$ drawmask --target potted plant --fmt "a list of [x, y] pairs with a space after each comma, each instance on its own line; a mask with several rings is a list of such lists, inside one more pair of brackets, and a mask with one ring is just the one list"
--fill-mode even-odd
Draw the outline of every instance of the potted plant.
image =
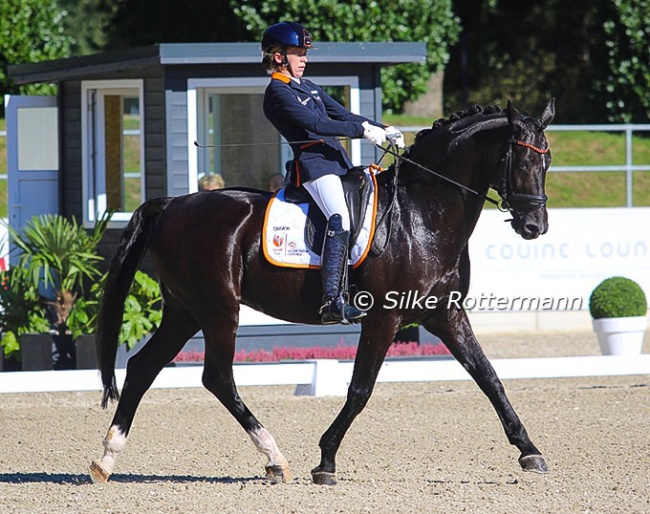
[[[37, 369], [52, 369], [52, 340], [49, 334], [50, 324], [47, 319], [47, 311], [37, 291], [27, 279], [22, 268], [12, 268], [0, 274], [0, 327], [1, 333], [0, 342], [4, 370]], [[46, 333], [45, 338], [33, 337], [29, 335]], [[20, 340], [25, 340], [22, 346]]]
[[110, 213], [98, 221], [92, 231], [88, 232], [73, 219], [69, 220], [59, 215], [43, 215], [32, 218], [20, 233], [9, 226], [9, 236], [13, 244], [20, 253], [17, 269], [12, 275], [12, 289], [27, 287], [41, 298], [48, 313], [55, 350], [54, 369], [62, 369], [74, 367], [75, 360], [74, 341], [68, 326], [68, 319], [78, 299], [84, 295], [86, 282], [95, 281], [102, 275], [97, 265], [104, 259], [97, 253], [97, 247], [105, 232], [110, 218]]
[[602, 353], [608, 355], [635, 355], [641, 353], [644, 336], [647, 326], [646, 316], [648, 307], [646, 297], [641, 287], [634, 281], [628, 278], [616, 276], [605, 279], [594, 289], [589, 299], [589, 308]]

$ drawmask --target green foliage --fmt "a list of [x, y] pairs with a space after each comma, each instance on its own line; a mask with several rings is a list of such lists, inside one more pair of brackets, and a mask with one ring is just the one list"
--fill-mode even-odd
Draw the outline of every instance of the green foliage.
[[71, 45], [71, 55], [85, 55], [102, 51], [107, 43], [107, 33], [110, 26], [109, 13], [102, 6], [102, 0], [57, 0], [58, 4], [68, 13], [63, 20], [66, 34], [75, 35]]
[[[158, 283], [143, 271], [137, 271], [128, 296], [126, 300], [123, 322], [120, 330], [119, 341], [128, 345], [131, 350], [140, 340], [159, 326], [162, 318], [161, 302], [162, 300]], [[68, 327], [74, 339], [83, 334], [92, 334], [96, 332], [95, 326], [100, 300], [104, 290], [106, 275], [92, 286], [88, 295], [77, 300], [68, 319]]]
[[50, 328], [45, 307], [37, 291], [27, 279], [21, 268], [13, 268], [0, 274], [0, 329], [2, 336], [0, 340], [5, 356], [9, 357], [14, 354], [19, 355], [20, 348], [19, 337], [26, 333], [47, 333]]
[[33, 285], [37, 286], [42, 283], [46, 288], [51, 286], [58, 290], [83, 291], [83, 279], [95, 279], [101, 275], [96, 265], [104, 258], [98, 254], [96, 249], [104, 234], [108, 223], [108, 216], [98, 221], [90, 235], [75, 219], [69, 220], [59, 215], [46, 214], [32, 218], [21, 233], [9, 226], [11, 240], [21, 252], [19, 266], [25, 269]]
[[0, 0], [0, 102], [3, 103], [4, 94], [12, 93], [31, 94], [53, 94], [56, 90], [54, 85], [43, 84], [29, 85], [18, 87], [12, 85], [7, 74], [8, 65], [30, 63], [66, 57], [70, 55], [70, 47], [74, 39], [65, 33], [64, 29], [63, 20], [66, 14], [59, 6], [56, 0]]
[[333, 0], [231, 0], [231, 8], [244, 22], [256, 41], [260, 40], [264, 29], [273, 23], [290, 20], [302, 23], [310, 32], [317, 48], [319, 41], [346, 42], [372, 42], [414, 41], [427, 43], [427, 65], [409, 64], [382, 69], [382, 88], [384, 107], [387, 112], [398, 111], [406, 100], [414, 99], [426, 90], [426, 83], [431, 73], [442, 69], [449, 59], [449, 47], [457, 41], [460, 30], [459, 20], [452, 13], [451, 0], [366, 0], [350, 3]]
[[107, 35], [107, 50], [113, 50], [118, 48], [133, 47], [166, 42], [228, 42], [244, 40], [245, 30], [229, 7], [229, 0], [193, 0], [189, 2], [181, 2], [174, 0], [98, 0], [98, 10], [106, 14], [109, 23], [103, 27]]
[[608, 120], [614, 122], [632, 123], [636, 117], [637, 121], [650, 119], [650, 60], [647, 55], [650, 44], [650, 3], [646, 0], [609, 0], [614, 7], [612, 14], [603, 25], [605, 36], [607, 72], [605, 77], [597, 83], [599, 89], [605, 91]]
[[125, 311], [119, 339], [121, 343], [126, 343], [129, 348], [133, 348], [141, 339], [159, 326], [162, 318], [162, 312], [160, 308], [161, 297], [158, 283], [143, 272], [136, 272], [135, 279], [125, 303]]
[[610, 277], [601, 282], [593, 291], [589, 299], [589, 306], [590, 314], [594, 319], [624, 317], [645, 316], [647, 312], [648, 308], [646, 297], [640, 286], [633, 280], [623, 277]]
[[105, 216], [96, 223], [93, 231], [89, 233], [73, 219], [71, 221], [59, 215], [46, 214], [32, 218], [21, 233], [9, 226], [9, 236], [12, 242], [21, 253], [18, 264], [19, 271], [12, 276], [13, 288], [25, 282], [37, 291], [53, 289], [53, 296], [46, 299], [48, 304], [54, 311], [54, 329], [61, 334], [66, 330], [66, 323], [75, 302], [84, 292], [84, 282], [95, 280], [101, 276], [98, 266], [103, 259], [97, 252], [97, 247], [106, 230], [110, 215]]
[[648, 102], [650, 98], [648, 48], [650, 44], [650, 3], [646, 0], [607, 0], [600, 2], [589, 0], [546, 0], [526, 3], [501, 0], [465, 0], [454, 3], [455, 12], [462, 19], [463, 31], [462, 43], [453, 48], [449, 66], [445, 69], [445, 108], [451, 112], [467, 102], [484, 104], [494, 102], [504, 105], [510, 99], [517, 105], [527, 105], [531, 111], [542, 107], [550, 96], [557, 97], [556, 123], [604, 123], [611, 120], [645, 123], [649, 119]]

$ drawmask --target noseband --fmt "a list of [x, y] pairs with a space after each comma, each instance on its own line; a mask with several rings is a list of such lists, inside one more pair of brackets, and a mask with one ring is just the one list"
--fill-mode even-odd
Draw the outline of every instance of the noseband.
[[505, 153], [501, 161], [499, 177], [499, 183], [496, 189], [501, 199], [499, 209], [505, 212], [509, 211], [513, 211], [519, 214], [525, 214], [541, 208], [546, 204], [548, 198], [546, 194], [538, 195], [539, 194], [517, 193], [513, 191], [513, 146], [521, 146], [527, 148], [541, 155], [548, 153], [551, 148], [542, 149], [528, 143], [518, 140], [514, 140], [508, 144]]

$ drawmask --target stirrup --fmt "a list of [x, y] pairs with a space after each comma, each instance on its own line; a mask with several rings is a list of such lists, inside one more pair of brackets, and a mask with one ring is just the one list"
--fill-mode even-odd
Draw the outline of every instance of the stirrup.
[[347, 325], [359, 322], [361, 318], [365, 317], [367, 313], [358, 309], [344, 300], [341, 294], [341, 296], [327, 300], [320, 308], [319, 313], [321, 316], [322, 324], [342, 324]]

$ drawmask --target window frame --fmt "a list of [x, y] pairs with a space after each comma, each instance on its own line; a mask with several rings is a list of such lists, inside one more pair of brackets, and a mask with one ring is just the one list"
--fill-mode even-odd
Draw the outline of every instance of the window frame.
[[[85, 80], [81, 82], [81, 95], [82, 183], [82, 210], [84, 227], [92, 228], [101, 214], [97, 212], [99, 197], [95, 187], [97, 169], [92, 162], [100, 162], [104, 155], [104, 128], [103, 108], [98, 108], [99, 102], [92, 102], [90, 96], [93, 91], [101, 91], [101, 94], [114, 93], [122, 95], [129, 90], [137, 89], [140, 124], [140, 203], [145, 202], [145, 140], [144, 91], [144, 81], [140, 79], [121, 79], [117, 80]], [[109, 228], [123, 228], [132, 217], [133, 211], [115, 211], [109, 224]], [[95, 148], [95, 141], [103, 142]], [[98, 110], [94, 113], [90, 113], [94, 109]]]
[[[200, 104], [206, 97], [206, 90], [222, 89], [226, 93], [233, 92], [255, 94], [263, 94], [271, 78], [267, 77], [252, 77], [208, 78], [188, 79], [187, 88], [188, 147], [190, 150], [188, 154], [188, 177], [190, 193], [198, 191], [198, 181], [199, 149], [194, 145], [198, 140], [200, 117], [199, 112], [205, 108]], [[321, 86], [336, 86], [349, 87], [350, 106], [349, 110], [354, 113], [360, 114], [360, 100], [359, 77], [342, 75], [340, 76], [315, 76], [310, 78]], [[350, 157], [354, 165], [361, 165], [361, 143], [359, 139], [352, 139]], [[282, 161], [287, 160], [291, 157], [291, 150], [284, 145], [280, 153]], [[278, 163], [279, 170], [283, 168], [283, 162]]]

